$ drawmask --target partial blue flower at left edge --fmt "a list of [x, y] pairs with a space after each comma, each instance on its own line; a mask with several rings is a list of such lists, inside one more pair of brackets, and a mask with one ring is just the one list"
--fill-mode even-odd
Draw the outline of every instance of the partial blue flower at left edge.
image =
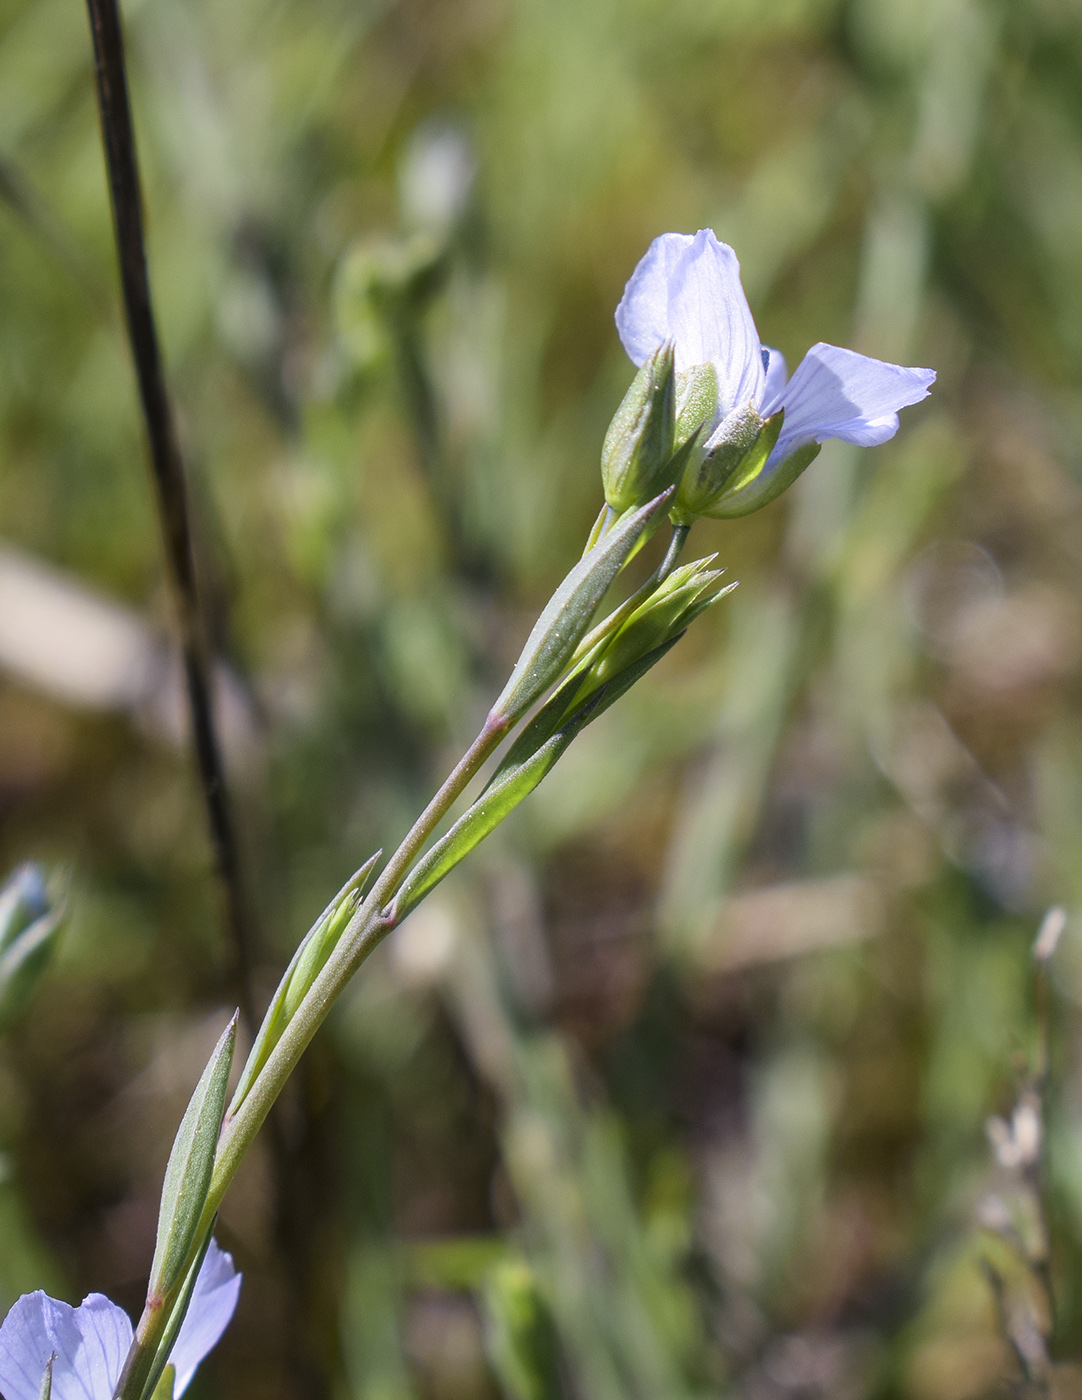
[[735, 252], [708, 229], [691, 236], [669, 232], [656, 238], [632, 274], [616, 312], [617, 330], [630, 359], [640, 367], [663, 345], [672, 344], [677, 378], [677, 445], [698, 429], [696, 449], [679, 482], [672, 518], [687, 523], [701, 515], [722, 518], [745, 515], [774, 499], [803, 471], [829, 437], [864, 446], [884, 443], [898, 431], [898, 410], [926, 398], [936, 377], [934, 370], [894, 365], [822, 342], [811, 347], [790, 379], [781, 353], [761, 344], [743, 288]]
[[[39, 1291], [20, 1297], [0, 1327], [0, 1394], [4, 1400], [40, 1400], [45, 1372], [52, 1361], [51, 1400], [111, 1400], [134, 1334], [127, 1314], [102, 1294], [90, 1294], [76, 1309]], [[175, 1368], [174, 1397], [181, 1396], [200, 1363], [218, 1341], [235, 1311], [242, 1278], [235, 1270], [231, 1256], [212, 1240], [196, 1281], [189, 1307], [168, 1360]]]

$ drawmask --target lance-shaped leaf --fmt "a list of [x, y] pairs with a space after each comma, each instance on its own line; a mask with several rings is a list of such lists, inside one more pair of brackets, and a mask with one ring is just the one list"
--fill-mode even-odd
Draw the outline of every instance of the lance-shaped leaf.
[[210, 1185], [217, 1142], [222, 1122], [228, 1078], [232, 1061], [238, 1017], [235, 1013], [219, 1040], [193, 1094], [176, 1136], [165, 1173], [160, 1208], [157, 1238], [148, 1287], [148, 1299], [162, 1299], [171, 1295], [180, 1281], [181, 1272], [194, 1240]]
[[512, 748], [483, 794], [411, 870], [394, 899], [391, 916], [394, 923], [400, 922], [428, 893], [537, 787], [580, 731], [619, 698], [679, 640], [678, 635], [637, 661], [591, 697], [568, 718], [556, 732], [538, 742], [539, 731], [529, 727]]
[[[600, 687], [614, 684], [622, 672], [659, 647], [670, 644], [704, 610], [737, 585], [711, 593], [710, 589], [722, 574], [708, 568], [716, 555], [680, 567], [623, 621], [613, 635], [600, 639], [531, 719], [505, 757], [491, 781], [496, 783], [508, 768], [520, 765], [568, 721]], [[602, 709], [616, 697], [607, 690]]]
[[246, 1062], [229, 1108], [229, 1117], [237, 1112], [297, 1008], [336, 946], [358, 906], [382, 853], [378, 850], [344, 885], [299, 944], [268, 1008]]
[[671, 488], [615, 524], [568, 574], [538, 619], [505, 688], [493, 708], [492, 715], [514, 724], [561, 675], [587, 630], [599, 603], [649, 527], [660, 521], [671, 495]]
[[672, 345], [662, 345], [641, 367], [611, 423], [603, 443], [601, 465], [606, 502], [617, 515], [642, 503], [676, 481], [677, 469], [671, 466], [674, 448], [675, 416], [674, 364]]

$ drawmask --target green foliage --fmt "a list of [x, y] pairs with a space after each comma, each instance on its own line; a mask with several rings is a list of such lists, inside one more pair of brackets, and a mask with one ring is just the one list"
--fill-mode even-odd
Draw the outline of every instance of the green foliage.
[[195, 1089], [179, 1127], [166, 1168], [160, 1203], [157, 1237], [148, 1286], [148, 1297], [161, 1306], [164, 1300], [172, 1300], [184, 1276], [190, 1250], [196, 1243], [197, 1229], [207, 1199], [218, 1136], [221, 1127], [237, 1029], [237, 1018], [235, 1014], [220, 1038]]

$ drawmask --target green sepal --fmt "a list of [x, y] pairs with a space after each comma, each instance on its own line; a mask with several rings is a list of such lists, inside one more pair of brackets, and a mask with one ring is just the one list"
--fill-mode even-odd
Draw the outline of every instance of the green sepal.
[[176, 1289], [184, 1263], [193, 1244], [210, 1185], [235, 1042], [238, 1017], [235, 1013], [219, 1040], [193, 1094], [180, 1125], [168, 1161], [162, 1191], [156, 1243], [148, 1287], [148, 1300], [168, 1298]]
[[492, 715], [510, 725], [516, 722], [560, 676], [590, 624], [599, 603], [645, 533], [661, 522], [671, 495], [671, 487], [639, 509], [619, 519], [569, 573], [542, 612], [503, 691], [493, 707]]
[[[412, 869], [396, 895], [390, 914], [394, 923], [400, 922], [425, 896], [537, 787], [580, 731], [618, 699], [678, 641], [681, 633], [632, 665], [589, 698], [547, 738], [539, 739], [545, 720], [537, 728], [531, 723], [510, 751], [482, 795]], [[568, 691], [573, 694], [581, 679], [578, 673], [568, 681]], [[557, 700], [566, 693], [563, 686], [552, 699]], [[550, 709], [547, 703], [537, 719]], [[545, 718], [551, 723], [552, 712]]]
[[675, 441], [678, 448], [701, 434], [705, 426], [713, 422], [718, 410], [719, 387], [715, 369], [710, 363], [704, 363], [678, 374], [676, 378], [676, 394], [677, 400]]
[[670, 515], [675, 524], [690, 524], [706, 513], [733, 479], [743, 474], [745, 461], [756, 455], [756, 448], [764, 430], [764, 422], [750, 402], [730, 412], [719, 427], [720, 438], [709, 452], [695, 455], [689, 460], [680, 479]]
[[646, 360], [632, 382], [606, 433], [601, 456], [601, 469], [606, 501], [614, 512], [621, 514], [635, 507], [676, 481], [677, 471], [673, 464], [675, 421], [674, 359], [672, 343], [665, 343]]
[[726, 480], [723, 492], [706, 513], [711, 515], [715, 505], [749, 488], [759, 477], [780, 436], [784, 420], [784, 408], [762, 422], [762, 427], [752, 446], [740, 460]]
[[54, 1362], [57, 1358], [55, 1351], [49, 1358], [46, 1364], [41, 1380], [38, 1400], [51, 1400], [53, 1366]]
[[738, 489], [727, 493], [706, 512], [710, 517], [722, 519], [737, 518], [751, 513], [767, 505], [787, 490], [819, 454], [822, 445], [816, 443], [808, 443], [796, 449], [766, 475], [761, 469]]
[[265, 1015], [246, 1062], [229, 1108], [229, 1116], [235, 1114], [246, 1097], [298, 1006], [332, 953], [360, 902], [382, 853], [378, 851], [356, 871], [332, 900], [298, 945]]

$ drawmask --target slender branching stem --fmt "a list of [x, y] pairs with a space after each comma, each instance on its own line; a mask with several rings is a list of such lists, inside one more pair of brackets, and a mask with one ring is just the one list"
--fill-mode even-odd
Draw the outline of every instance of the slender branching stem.
[[[509, 722], [502, 716], [490, 714], [480, 733], [407, 834], [345, 930], [335, 950], [294, 1013], [241, 1105], [224, 1123], [216, 1153], [213, 1176], [201, 1223], [194, 1238], [188, 1265], [194, 1260], [213, 1223], [222, 1199], [246, 1153], [288, 1079], [331, 1008], [358, 968], [395, 925], [393, 915], [385, 912], [390, 899], [443, 817], [508, 732]], [[156, 1299], [148, 1301], [136, 1332], [136, 1340], [117, 1391], [118, 1400], [138, 1400], [169, 1317], [169, 1307]]]
[[[489, 714], [484, 727], [407, 834], [351, 920], [335, 950], [289, 1022], [245, 1098], [231, 1117], [227, 1117], [219, 1142], [213, 1178], [204, 1213], [207, 1222], [212, 1220], [241, 1160], [291, 1073], [336, 999], [369, 953], [396, 926], [389, 902], [438, 825], [512, 727], [508, 718], [494, 711]], [[691, 527], [676, 525], [664, 560], [647, 583], [583, 642], [578, 650], [584, 653], [672, 574]]]
[[252, 919], [244, 894], [236, 834], [228, 799], [222, 750], [213, 712], [212, 669], [197, 584], [190, 514], [183, 461], [166, 384], [149, 285], [142, 214], [142, 198], [127, 83], [121, 23], [116, 0], [87, 0], [95, 55], [97, 89], [128, 334], [138, 382], [164, 548], [166, 571], [177, 621], [199, 773], [208, 826], [224, 894], [228, 928], [239, 973], [240, 999], [246, 1020], [254, 1026], [251, 995]]
[[[359, 967], [397, 922], [391, 903], [394, 894], [447, 813], [513, 726], [508, 716], [492, 710], [478, 735], [414, 824], [351, 919], [325, 966], [314, 980], [237, 1109], [226, 1117], [218, 1142], [212, 1180], [186, 1268], [192, 1265], [211, 1228], [224, 1196], [245, 1155], [287, 1081], [333, 1005]], [[136, 1339], [117, 1393], [118, 1400], [141, 1400], [141, 1390], [168, 1322], [167, 1300], [149, 1299], [136, 1333]], [[597, 628], [579, 649], [590, 650], [673, 572], [690, 528], [675, 525], [666, 556], [649, 581]]]

